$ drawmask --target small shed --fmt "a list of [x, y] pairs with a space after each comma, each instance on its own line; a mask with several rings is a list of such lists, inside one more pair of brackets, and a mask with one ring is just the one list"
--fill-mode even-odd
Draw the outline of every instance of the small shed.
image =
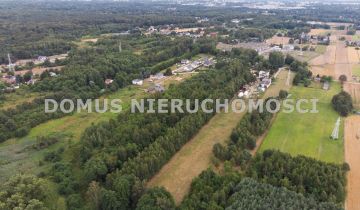
[[132, 79], [132, 84], [135, 85], [137, 85], [142, 86], [143, 84], [143, 80], [139, 79], [134, 79], [133, 81]]
[[329, 90], [330, 88], [330, 83], [328, 82], [324, 82], [323, 87], [324, 90]]

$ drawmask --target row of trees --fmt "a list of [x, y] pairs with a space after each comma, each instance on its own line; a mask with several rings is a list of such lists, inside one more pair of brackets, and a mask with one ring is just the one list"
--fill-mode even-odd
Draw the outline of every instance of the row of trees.
[[222, 161], [226, 161], [230, 160], [232, 162], [236, 165], [244, 166], [252, 158], [248, 150], [253, 150], [256, 146], [256, 142], [258, 137], [263, 134], [268, 127], [272, 118], [273, 114], [270, 113], [264, 110], [264, 112], [254, 111], [245, 115], [232, 132], [230, 138], [226, 147], [220, 144], [215, 144], [213, 148], [213, 152], [215, 157]]
[[308, 87], [311, 83], [312, 72], [308, 69], [308, 65], [306, 62], [302, 62], [295, 60], [292, 56], [288, 55], [287, 56], [284, 62], [288, 65], [289, 65], [290, 70], [296, 73], [295, 78], [294, 76], [293, 84], [296, 85], [302, 84], [306, 87]]
[[283, 187], [275, 187], [271, 185], [258, 182], [253, 179], [245, 177], [234, 171], [228, 171], [223, 175], [219, 175], [209, 169], [193, 180], [190, 191], [178, 209], [185, 210], [192, 209], [196, 210], [219, 209], [233, 210], [240, 209], [320, 209], [325, 210], [329, 209], [338, 210], [343, 209], [330, 202], [320, 202], [311, 197], [306, 197], [302, 194], [291, 191]]
[[[130, 209], [136, 204], [139, 197], [131, 196], [137, 193], [138, 188], [134, 189], [137, 183], [150, 178], [161, 169], [161, 168], [214, 114], [208, 114], [201, 112], [194, 114], [153, 114], [149, 116], [141, 113], [135, 114], [124, 113], [119, 115], [118, 120], [107, 123], [106, 129], [99, 127], [95, 127], [86, 131], [82, 140], [83, 148], [84, 153], [90, 152], [84, 160], [88, 160], [84, 163], [85, 171], [90, 171], [88, 179], [95, 179], [99, 182], [103, 182], [106, 175], [106, 182], [105, 189], [108, 193], [110, 191], [123, 196], [111, 198], [114, 199], [126, 209]], [[249, 64], [255, 61], [246, 58], [248, 51], [243, 49], [241, 56], [233, 54], [231, 59], [218, 57], [218, 63], [217, 68], [198, 75], [176, 86], [171, 87], [161, 98], [196, 99], [202, 100], [208, 98], [231, 98], [234, 94], [239, 86], [254, 80], [249, 70]], [[145, 132], [139, 133], [152, 122], [164, 122], [164, 123]], [[120, 149], [128, 145], [133, 145], [133, 152], [116, 152], [116, 148]], [[126, 189], [116, 187], [118, 182], [128, 183]], [[126, 137], [130, 134], [140, 136], [139, 141], [132, 137]], [[108, 160], [113, 160], [115, 167], [110, 167]], [[151, 122], [145, 123], [137, 119], [142, 119], [143, 117]], [[121, 121], [126, 118], [126, 127]], [[111, 201], [107, 200], [102, 202], [106, 204]], [[152, 136], [144, 136], [151, 132]]]

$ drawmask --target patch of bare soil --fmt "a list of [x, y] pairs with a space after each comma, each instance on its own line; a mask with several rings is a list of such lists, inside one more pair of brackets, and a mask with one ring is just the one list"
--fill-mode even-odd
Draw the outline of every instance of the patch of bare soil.
[[350, 166], [350, 171], [347, 176], [348, 181], [347, 186], [347, 196], [345, 206], [345, 210], [359, 210], [360, 208], [360, 167], [360, 157], [359, 153], [360, 149], [360, 116], [351, 116], [345, 120], [345, 160]]
[[[355, 107], [360, 108], [360, 83], [346, 82], [343, 86], [344, 90], [350, 94], [352, 96]], [[360, 162], [359, 163], [360, 165]]]

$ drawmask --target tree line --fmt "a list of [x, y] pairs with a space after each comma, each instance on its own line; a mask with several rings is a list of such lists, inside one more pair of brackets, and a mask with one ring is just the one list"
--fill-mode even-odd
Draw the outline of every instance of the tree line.
[[[139, 195], [138, 188], [134, 189], [137, 185], [141, 186], [141, 182], [150, 178], [161, 169], [161, 167], [214, 115], [201, 112], [194, 114], [187, 113], [183, 114], [179, 113], [175, 114], [154, 114], [150, 115], [140, 113], [136, 114], [124, 113], [120, 114], [117, 120], [95, 126], [86, 130], [81, 141], [83, 146], [82, 151], [82, 158], [86, 178], [89, 182], [93, 180], [99, 183], [106, 183], [103, 188], [108, 196], [113, 196], [101, 201], [102, 205], [111, 205], [106, 207], [112, 209], [123, 206], [123, 209], [132, 209], [140, 197], [132, 195]], [[240, 54], [231, 59], [218, 57], [218, 65], [213, 69], [195, 76], [180, 84], [172, 87], [163, 94], [161, 98], [197, 99], [202, 100], [208, 98], [232, 98], [238, 87], [254, 80], [249, 70], [249, 63], [254, 63], [256, 59], [249, 57], [249, 50], [242, 50]], [[99, 203], [99, 201], [89, 201], [91, 202]], [[115, 187], [119, 184], [121, 188]], [[144, 120], [148, 120], [146, 124]]]

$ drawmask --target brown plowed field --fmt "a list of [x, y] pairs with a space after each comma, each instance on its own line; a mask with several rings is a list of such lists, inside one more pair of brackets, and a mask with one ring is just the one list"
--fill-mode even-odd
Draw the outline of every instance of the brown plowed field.
[[360, 171], [360, 157], [359, 153], [360, 149], [360, 116], [351, 116], [345, 120], [345, 160], [350, 166], [350, 171], [347, 176], [348, 180], [347, 191], [347, 195], [345, 207], [346, 210], [360, 210], [360, 177], [359, 179]]
[[[356, 83], [348, 82], [344, 84], [344, 90], [350, 94], [352, 96], [355, 107], [360, 108], [360, 83]], [[359, 163], [360, 165], [360, 162]], [[360, 177], [359, 178], [360, 180]]]

